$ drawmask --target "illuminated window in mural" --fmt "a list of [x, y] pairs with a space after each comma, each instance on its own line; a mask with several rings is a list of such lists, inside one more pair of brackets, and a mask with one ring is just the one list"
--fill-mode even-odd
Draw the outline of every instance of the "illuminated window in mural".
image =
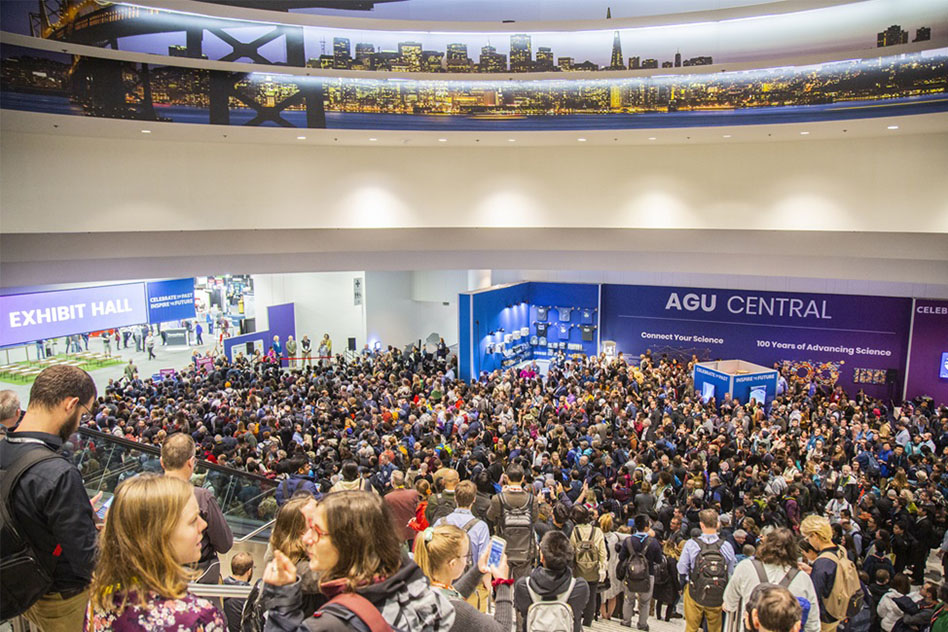
[[303, 77], [283, 74], [223, 72], [80, 57], [5, 45], [0, 48], [0, 105], [6, 109], [106, 117], [197, 123], [351, 129], [456, 130], [630, 129], [648, 127], [681, 127], [833, 120], [934, 112], [948, 110], [948, 49], [880, 58], [735, 72], [589, 80], [449, 81]]

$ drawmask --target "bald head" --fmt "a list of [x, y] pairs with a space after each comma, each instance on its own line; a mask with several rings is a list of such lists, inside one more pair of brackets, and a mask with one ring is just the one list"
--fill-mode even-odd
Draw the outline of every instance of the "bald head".
[[166, 472], [181, 470], [190, 464], [190, 460], [195, 456], [195, 445], [194, 441], [190, 435], [183, 433], [176, 433], [169, 436], [163, 443], [161, 449], [161, 463], [163, 468]]
[[13, 428], [19, 420], [21, 409], [21, 404], [18, 395], [13, 390], [2, 390], [0, 393], [0, 424], [8, 428]]

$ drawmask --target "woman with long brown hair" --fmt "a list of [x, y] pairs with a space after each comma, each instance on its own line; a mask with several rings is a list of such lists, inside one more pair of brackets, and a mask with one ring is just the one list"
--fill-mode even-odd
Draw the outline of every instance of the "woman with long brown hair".
[[227, 627], [222, 615], [209, 601], [186, 594], [187, 585], [197, 575], [186, 566], [199, 561], [202, 534], [206, 525], [200, 514], [192, 485], [178, 479], [150, 474], [142, 474], [122, 482], [117, 488], [100, 540], [99, 555], [93, 577], [90, 606], [86, 624], [86, 631], [174, 631], [185, 629], [200, 632], [223, 632]]
[[743, 560], [737, 564], [724, 592], [723, 609], [729, 613], [738, 613], [742, 612], [754, 588], [759, 584], [765, 582], [784, 585], [796, 597], [806, 599], [810, 604], [810, 610], [801, 632], [820, 632], [819, 606], [816, 591], [808, 574], [799, 570], [797, 564], [801, 553], [796, 535], [790, 529], [780, 528], [769, 531], [762, 538], [756, 550], [754, 557]]
[[[443, 594], [432, 590], [422, 570], [415, 563], [401, 556], [401, 541], [392, 526], [390, 511], [378, 494], [356, 491], [329, 493], [312, 510], [306, 509], [309, 530], [304, 537], [312, 571], [320, 574], [319, 589], [331, 601], [314, 617], [306, 618], [300, 607], [300, 585], [295, 564], [282, 552], [274, 551], [274, 560], [268, 565], [264, 574], [263, 600], [268, 609], [267, 631], [319, 631], [349, 631], [352, 616], [380, 616], [393, 628], [418, 632], [449, 632], [455, 617], [454, 608]], [[352, 606], [363, 610], [360, 614], [348, 606]]]

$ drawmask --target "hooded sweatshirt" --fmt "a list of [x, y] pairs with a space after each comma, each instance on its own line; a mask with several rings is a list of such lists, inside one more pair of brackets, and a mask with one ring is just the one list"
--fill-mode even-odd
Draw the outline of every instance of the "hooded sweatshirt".
[[[417, 632], [448, 632], [454, 623], [455, 609], [441, 592], [431, 589], [427, 578], [415, 563], [405, 559], [400, 569], [393, 575], [379, 582], [358, 589], [358, 594], [367, 599], [380, 611], [384, 619], [395, 629]], [[299, 579], [291, 585], [277, 586], [264, 584], [263, 599], [269, 614], [264, 632], [347, 632], [351, 630], [344, 621], [331, 614], [325, 614], [304, 619], [301, 607], [301, 584]], [[341, 592], [341, 582], [330, 582], [322, 586], [323, 592], [330, 598]]]
[[[522, 615], [522, 621], [521, 632], [525, 631], [527, 611], [532, 602], [526, 582], [530, 581], [530, 587], [542, 597], [551, 598], [564, 592], [568, 587], [572, 574], [569, 568], [557, 571], [551, 570], [541, 566], [533, 570], [529, 576], [520, 578], [515, 582], [514, 591], [514, 603], [516, 611]], [[589, 597], [589, 588], [587, 582], [581, 578], [577, 578], [571, 594], [566, 599], [573, 612], [574, 620], [574, 632], [582, 632], [582, 622], [583, 610]]]

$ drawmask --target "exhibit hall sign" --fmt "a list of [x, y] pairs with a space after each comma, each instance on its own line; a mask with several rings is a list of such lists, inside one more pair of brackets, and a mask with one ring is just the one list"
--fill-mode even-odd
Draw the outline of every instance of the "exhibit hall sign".
[[638, 286], [603, 284], [602, 289], [602, 339], [616, 340], [617, 350], [634, 357], [650, 349], [653, 354], [689, 359], [692, 355], [703, 361], [721, 359], [741, 359], [767, 366], [784, 365], [796, 379], [832, 385], [839, 384], [852, 394], [863, 387], [869, 395], [886, 395], [890, 382], [897, 380], [900, 385], [905, 368], [911, 313], [911, 299], [903, 298], [668, 287]]
[[38, 340], [109, 329], [146, 322], [148, 317], [144, 283], [135, 283], [66, 290], [0, 296], [0, 347], [26, 343]]

